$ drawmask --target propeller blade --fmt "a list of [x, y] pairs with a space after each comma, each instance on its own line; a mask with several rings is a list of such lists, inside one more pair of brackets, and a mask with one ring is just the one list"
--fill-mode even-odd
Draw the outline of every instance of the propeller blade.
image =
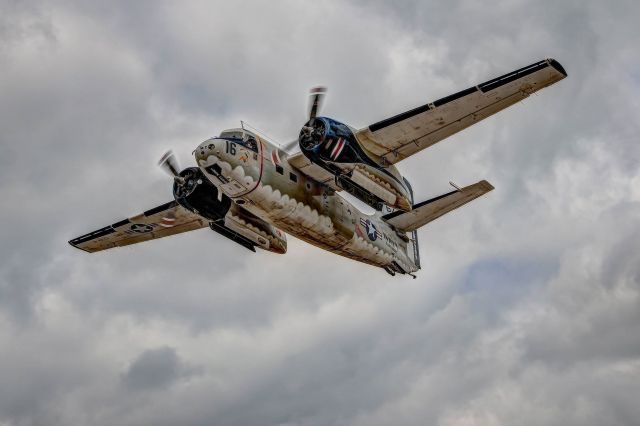
[[322, 105], [322, 103], [327, 91], [326, 87], [319, 86], [311, 89], [310, 92], [310, 106], [309, 119], [315, 118]]
[[175, 156], [171, 150], [169, 150], [162, 156], [158, 163], [161, 168], [170, 175], [175, 178], [179, 178], [179, 166], [177, 160]]

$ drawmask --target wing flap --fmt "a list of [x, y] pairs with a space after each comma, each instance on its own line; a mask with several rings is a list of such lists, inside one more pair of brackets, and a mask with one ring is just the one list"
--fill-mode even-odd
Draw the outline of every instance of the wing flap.
[[475, 184], [442, 195], [415, 205], [410, 212], [399, 211], [383, 216], [384, 220], [402, 232], [411, 232], [442, 216], [447, 213], [460, 207], [469, 202], [494, 189], [494, 188], [486, 179]]
[[72, 246], [90, 253], [164, 237], [202, 228], [208, 226], [208, 221], [182, 207], [174, 201], [156, 207], [136, 216], [129, 218], [68, 241]]
[[373, 124], [357, 132], [356, 137], [363, 147], [382, 159], [383, 164], [394, 164], [472, 125], [522, 100], [531, 94], [566, 77], [566, 72], [558, 62], [552, 59], [546, 59], [478, 85]]

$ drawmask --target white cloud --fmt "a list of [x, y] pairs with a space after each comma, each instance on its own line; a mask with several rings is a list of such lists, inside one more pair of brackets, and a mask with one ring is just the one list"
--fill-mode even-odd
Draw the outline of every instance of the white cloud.
[[[0, 256], [0, 424], [497, 424], [633, 424], [637, 418], [640, 279], [638, 241], [639, 174], [638, 113], [637, 5], [633, 2], [534, 2], [519, 0], [489, 6], [475, 2], [285, 2], [281, 3], [141, 2], [80, 3], [8, 2], [0, 3], [0, 128], [0, 194], [3, 200]], [[404, 280], [291, 240], [287, 255], [252, 254], [206, 230], [89, 256], [66, 244], [69, 238], [169, 200], [171, 183], [154, 165], [163, 150], [172, 146], [186, 167], [191, 150], [203, 139], [245, 119], [283, 142], [295, 137], [304, 119], [307, 88], [320, 83], [330, 86], [325, 113], [359, 127], [547, 56], [557, 57], [569, 71], [568, 79], [401, 164], [421, 200], [446, 191], [449, 179], [464, 184], [486, 178], [497, 187], [489, 195], [433, 223], [420, 232], [423, 268], [417, 280]]]

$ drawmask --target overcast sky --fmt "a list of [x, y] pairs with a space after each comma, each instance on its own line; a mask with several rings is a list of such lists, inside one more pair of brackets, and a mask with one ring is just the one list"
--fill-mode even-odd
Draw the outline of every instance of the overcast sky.
[[[555, 425], [632, 425], [640, 418], [640, 61], [638, 52], [640, 5], [636, 0], [596, 1], [471, 0], [437, 1], [111, 1], [107, 2], [0, 0], [0, 425]], [[358, 128], [547, 57], [558, 59], [570, 77], [515, 106], [399, 164], [421, 201], [449, 190], [449, 179], [463, 186], [487, 178], [496, 190], [419, 230], [423, 268], [416, 279], [388, 276], [384, 271], [332, 255], [289, 237], [288, 254], [251, 253], [207, 229], [90, 256], [69, 246], [67, 240], [171, 200], [171, 180], [154, 165], [165, 149], [173, 148], [184, 167], [194, 164], [190, 152], [203, 140], [245, 120], [284, 144], [295, 138], [305, 119], [308, 89], [317, 83], [330, 87], [323, 113]]]

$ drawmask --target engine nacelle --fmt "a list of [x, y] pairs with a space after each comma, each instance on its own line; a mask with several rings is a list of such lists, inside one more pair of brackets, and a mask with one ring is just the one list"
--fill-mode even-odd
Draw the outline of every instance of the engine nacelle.
[[231, 206], [232, 202], [230, 198], [224, 195], [219, 197], [218, 190], [202, 173], [197, 167], [190, 167], [181, 171], [179, 175], [181, 180], [176, 179], [174, 182], [173, 191], [174, 198], [179, 204], [188, 210], [201, 216], [211, 221], [218, 221], [224, 218]]
[[305, 155], [314, 162], [318, 160], [335, 163], [357, 163], [371, 161], [363, 151], [358, 143], [352, 130], [346, 125], [335, 120], [325, 117], [317, 117], [309, 120], [300, 132], [299, 139], [300, 148]]
[[256, 247], [277, 253], [285, 253], [287, 249], [287, 243], [285, 234], [270, 224], [256, 217], [231, 201], [230, 197], [219, 193], [218, 188], [209, 181], [197, 167], [183, 169], [174, 183], [173, 191], [175, 200], [184, 208], [209, 220], [211, 229], [254, 252]]
[[403, 178], [393, 164], [383, 168], [380, 158], [362, 148], [352, 130], [349, 126], [327, 117], [316, 117], [309, 120], [302, 129], [299, 136], [299, 144], [301, 151], [309, 160], [335, 175], [337, 185], [379, 211], [385, 203], [390, 207], [407, 211], [411, 209], [410, 192]]

